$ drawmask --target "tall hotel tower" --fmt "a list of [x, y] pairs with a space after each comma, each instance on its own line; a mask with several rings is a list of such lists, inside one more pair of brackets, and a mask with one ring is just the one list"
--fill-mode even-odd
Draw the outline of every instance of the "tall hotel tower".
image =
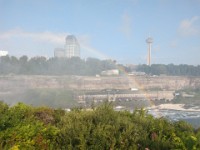
[[65, 54], [67, 58], [76, 57], [80, 57], [80, 46], [75, 36], [73, 35], [68, 35], [65, 40], [66, 40], [65, 47]]

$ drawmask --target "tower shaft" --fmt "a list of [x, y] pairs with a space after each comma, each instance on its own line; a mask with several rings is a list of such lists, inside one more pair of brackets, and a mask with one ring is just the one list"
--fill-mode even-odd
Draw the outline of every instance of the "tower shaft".
[[151, 43], [148, 43], [148, 52], [147, 65], [150, 66], [151, 64]]
[[148, 50], [147, 61], [147, 65], [150, 66], [151, 66], [151, 45], [153, 42], [153, 38], [150, 37], [146, 39], [146, 43], [148, 44]]

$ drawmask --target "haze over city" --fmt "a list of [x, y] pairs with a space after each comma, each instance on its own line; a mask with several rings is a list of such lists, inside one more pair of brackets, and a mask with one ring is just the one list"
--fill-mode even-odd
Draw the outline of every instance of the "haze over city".
[[37, 56], [42, 56], [53, 57], [54, 49], [58, 47], [63, 47], [65, 43], [65, 37], [70, 34], [75, 35], [80, 43], [81, 51], [81, 58], [94, 57], [102, 59], [114, 59], [121, 63], [145, 64], [147, 56], [147, 45], [145, 41], [147, 37], [151, 36], [154, 40], [152, 47], [152, 63], [158, 63], [167, 64], [171, 63], [178, 64], [189, 64], [196, 65], [200, 64], [199, 54], [200, 46], [200, 0], [155, 0], [151, 1], [137, 0], [114, 0], [92, 1], [88, 0], [84, 1], [78, 0], [59, 1], [51, 0], [36, 0], [32, 1], [20, 0], [0, 0], [0, 50], [8, 51], [10, 55], [19, 56], [26, 55], [30, 57]]
[[88, 150], [114, 149], [123, 150], [130, 149], [137, 150], [169, 150], [173, 149], [188, 150], [200, 150], [200, 43], [200, 0], [56, 0], [0, 0], [0, 149], [43, 149], [79, 149]]

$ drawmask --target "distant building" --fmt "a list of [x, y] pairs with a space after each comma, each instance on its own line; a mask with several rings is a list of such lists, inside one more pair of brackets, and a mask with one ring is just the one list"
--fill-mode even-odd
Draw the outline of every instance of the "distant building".
[[74, 35], [70, 35], [66, 37], [66, 41], [65, 48], [66, 56], [67, 58], [76, 57], [80, 57], [80, 47], [78, 42], [75, 36]]
[[63, 57], [67, 58], [76, 57], [80, 57], [80, 46], [75, 36], [73, 35], [68, 35], [65, 40], [65, 46], [64, 50], [63, 48], [56, 48], [54, 51], [54, 57], [62, 58]]
[[8, 51], [4, 51], [0, 50], [0, 57], [5, 56], [9, 55], [8, 54]]
[[54, 51], [54, 57], [62, 58], [67, 56], [65, 54], [65, 49], [60, 48], [56, 48]]
[[118, 69], [114, 69], [112, 70], [106, 70], [101, 72], [101, 75], [107, 76], [118, 75], [119, 75], [119, 70]]
[[144, 72], [131, 72], [127, 75], [131, 75], [129, 76], [133, 75], [138, 76], [143, 76], [147, 74]]

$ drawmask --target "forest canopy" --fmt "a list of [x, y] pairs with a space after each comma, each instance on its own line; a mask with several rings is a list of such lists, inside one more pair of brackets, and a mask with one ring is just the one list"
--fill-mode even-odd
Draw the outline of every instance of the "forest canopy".
[[180, 76], [200, 76], [200, 65], [196, 66], [183, 64], [178, 65], [170, 64], [166, 65], [162, 64], [152, 64], [151, 66], [145, 65], [138, 65], [136, 70], [141, 72], [145, 72], [147, 74], [156, 75], [160, 75], [165, 74], [163, 75]]

